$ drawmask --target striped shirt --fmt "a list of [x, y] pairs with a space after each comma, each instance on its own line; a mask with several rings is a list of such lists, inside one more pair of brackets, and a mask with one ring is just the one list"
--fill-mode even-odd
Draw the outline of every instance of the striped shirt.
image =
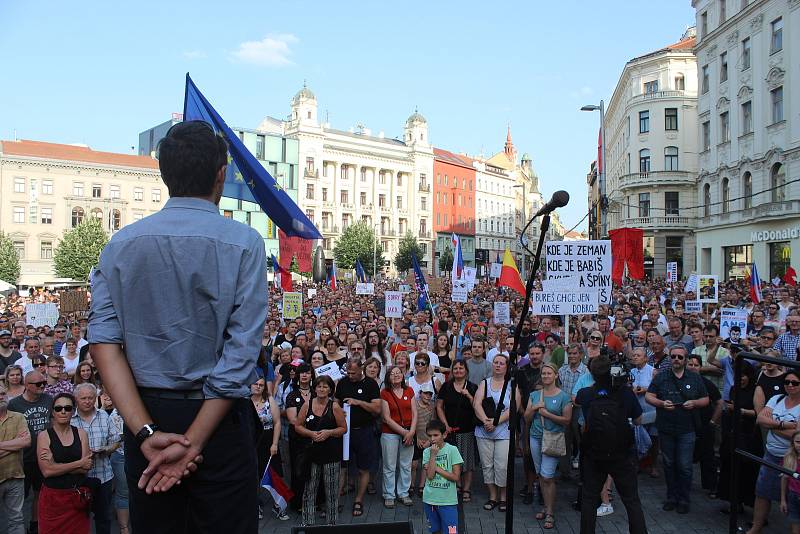
[[[89, 422], [85, 421], [77, 411], [73, 417], [71, 424], [76, 427], [85, 431], [88, 436], [89, 450], [95, 451], [120, 441], [120, 436], [117, 427], [105, 411], [95, 409], [94, 413]], [[102, 484], [109, 481], [114, 477], [109, 454], [98, 454], [93, 456], [93, 466], [86, 475], [91, 478], [98, 478]]]

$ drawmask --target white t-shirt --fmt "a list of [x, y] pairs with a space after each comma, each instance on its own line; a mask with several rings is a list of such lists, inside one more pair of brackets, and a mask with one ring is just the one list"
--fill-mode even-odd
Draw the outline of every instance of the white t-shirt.
[[[76, 353], [78, 353], [79, 355], [81, 349], [86, 345], [88, 345], [88, 341], [82, 338], [81, 337], [78, 341], [76, 349]], [[61, 351], [59, 355], [63, 358], [65, 357], [68, 352], [66, 342], [65, 342], [61, 349]]]
[[76, 352], [76, 357], [71, 360], [65, 356], [63, 357], [64, 365], [64, 371], [69, 375], [73, 375], [77, 369], [78, 365], [80, 362], [80, 357]]
[[[426, 351], [425, 354], [427, 354], [430, 360], [430, 365], [432, 369], [439, 367], [440, 363], [438, 355], [432, 352]], [[418, 352], [413, 352], [409, 354], [411, 368], [415, 367], [414, 363], [414, 359]]]
[[508, 357], [509, 353], [506, 351], [502, 351], [498, 348], [497, 347], [490, 349], [486, 356], [486, 360], [491, 364], [494, 358], [497, 354], [502, 354]]

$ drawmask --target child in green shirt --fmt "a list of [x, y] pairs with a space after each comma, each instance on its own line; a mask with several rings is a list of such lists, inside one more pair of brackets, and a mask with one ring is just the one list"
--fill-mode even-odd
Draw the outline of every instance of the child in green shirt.
[[431, 533], [452, 534], [458, 534], [458, 500], [456, 484], [460, 477], [463, 460], [457, 448], [450, 444], [445, 442], [445, 425], [437, 420], [433, 420], [428, 423], [426, 430], [431, 445], [423, 451], [422, 461], [425, 468], [426, 481], [423, 493], [423, 504], [425, 513], [428, 520]]

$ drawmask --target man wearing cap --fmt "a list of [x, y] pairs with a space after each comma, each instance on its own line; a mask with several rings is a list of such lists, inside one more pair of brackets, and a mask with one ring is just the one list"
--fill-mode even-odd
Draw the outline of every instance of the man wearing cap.
[[11, 332], [5, 328], [4, 330], [0, 330], [0, 374], [5, 373], [5, 369], [16, 362], [21, 358], [21, 354], [17, 351], [13, 350], [10, 345], [11, 341]]

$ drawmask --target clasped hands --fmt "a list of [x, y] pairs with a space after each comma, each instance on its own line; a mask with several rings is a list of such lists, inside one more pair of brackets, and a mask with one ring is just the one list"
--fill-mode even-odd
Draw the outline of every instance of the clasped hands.
[[201, 454], [201, 448], [183, 435], [156, 431], [153, 435], [144, 441], [140, 447], [143, 454], [149, 463], [139, 479], [138, 484], [139, 489], [145, 490], [147, 494], [166, 492], [196, 471], [203, 458]]

